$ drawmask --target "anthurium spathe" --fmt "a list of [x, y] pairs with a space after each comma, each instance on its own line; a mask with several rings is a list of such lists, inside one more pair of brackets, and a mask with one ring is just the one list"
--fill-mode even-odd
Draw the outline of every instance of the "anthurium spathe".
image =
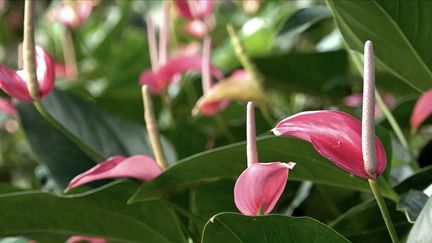
[[153, 158], [145, 155], [135, 155], [127, 158], [122, 156], [113, 156], [102, 162], [98, 164], [92, 168], [78, 175], [72, 179], [67, 188], [67, 190], [77, 187], [84, 184], [98, 180], [104, 179], [119, 178], [129, 178], [146, 181], [151, 180], [158, 176], [162, 171], [161, 169]]
[[240, 212], [246, 215], [252, 216], [269, 214], [273, 209], [281, 195], [287, 182], [289, 169], [293, 168], [295, 163], [291, 162], [287, 163], [278, 162], [264, 163], [259, 163], [256, 145], [254, 107], [252, 102], [249, 102], [247, 106], [247, 161], [248, 167], [239, 177], [236, 182], [234, 189], [234, 195], [235, 203]]
[[[287, 118], [279, 122], [272, 131], [277, 136], [292, 136], [310, 142], [320, 154], [334, 163], [341, 168], [357, 176], [367, 179], [372, 177], [365, 171], [361, 143], [362, 145], [361, 133], [362, 129], [361, 121], [344, 112], [329, 110], [323, 110], [321, 111], [316, 111], [302, 112]], [[377, 157], [376, 175], [379, 176], [384, 170], [386, 166], [386, 156], [384, 148], [380, 140], [376, 136], [376, 151]]]
[[[25, 72], [22, 70], [15, 71], [3, 65], [0, 65], [0, 88], [6, 92], [9, 95], [20, 100], [27, 101], [33, 101], [29, 93], [27, 85], [27, 78]], [[40, 96], [41, 97], [47, 96], [54, 86], [55, 78], [55, 66], [53, 58], [42, 48], [36, 45], [35, 49], [36, 59], [36, 64], [37, 68], [36, 70]]]
[[430, 89], [422, 94], [416, 103], [410, 119], [410, 124], [413, 131], [417, 130], [420, 126], [432, 113], [432, 89]]

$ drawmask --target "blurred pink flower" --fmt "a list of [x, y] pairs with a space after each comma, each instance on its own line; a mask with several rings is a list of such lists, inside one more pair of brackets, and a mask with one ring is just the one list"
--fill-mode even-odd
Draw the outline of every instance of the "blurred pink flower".
[[90, 16], [94, 5], [94, 0], [79, 0], [77, 1], [68, 1], [61, 4], [54, 12], [56, 20], [67, 27], [71, 28], [75, 28], [84, 24]]
[[1, 98], [0, 99], [0, 113], [10, 114], [9, 115], [15, 116], [17, 112], [15, 107], [9, 99]]
[[410, 122], [411, 127], [413, 131], [417, 130], [420, 126], [432, 113], [432, 89], [430, 89], [422, 94], [415, 104], [414, 109], [411, 115]]
[[146, 181], [151, 180], [160, 175], [162, 171], [154, 159], [148, 156], [144, 155], [135, 155], [127, 158], [122, 156], [113, 156], [102, 162], [101, 162], [92, 168], [78, 175], [72, 179], [68, 186], [66, 190], [70, 190], [71, 189], [87, 183], [102, 179], [123, 178], [131, 178]]
[[[361, 93], [355, 93], [350, 95], [343, 98], [343, 104], [349, 107], [360, 107], [362, 106], [363, 98], [363, 94]], [[396, 101], [395, 97], [391, 94], [387, 93], [384, 93], [383, 96], [384, 103], [389, 107], [387, 108], [393, 109], [396, 105]], [[375, 118], [377, 119], [383, 116], [383, 113], [381, 109], [378, 105], [375, 105]]]
[[[14, 71], [5, 66], [0, 64], [0, 88], [2, 89], [9, 95], [20, 100], [27, 101], [33, 101], [28, 91], [27, 84], [27, 78], [25, 72], [22, 70]], [[52, 89], [53, 89], [55, 80], [55, 70], [53, 58], [42, 48], [38, 46], [35, 46], [37, 80], [39, 84], [40, 97], [43, 97], [49, 94]]]
[[234, 197], [235, 203], [240, 212], [247, 216], [268, 215], [273, 209], [284, 190], [288, 177], [289, 169], [293, 169], [295, 163], [291, 162], [287, 163], [276, 162], [266, 163], [259, 163], [256, 145], [255, 122], [254, 107], [252, 102], [249, 102], [247, 106], [247, 162], [248, 166], [238, 178], [234, 188]]
[[[287, 118], [279, 122], [272, 131], [277, 136], [293, 136], [311, 143], [320, 154], [341, 168], [354, 175], [367, 179], [371, 179], [371, 176], [365, 171], [362, 150], [362, 137], [361, 139], [362, 126], [361, 121], [343, 112], [328, 110], [316, 111], [302, 112]], [[376, 143], [377, 164], [375, 173], [378, 177], [383, 172], [386, 166], [386, 156], [384, 148], [380, 140], [376, 137], [375, 145]]]
[[207, 35], [210, 30], [214, 28], [214, 21], [211, 16], [213, 12], [215, 0], [174, 0], [174, 5], [182, 17], [188, 20], [185, 28], [186, 32], [192, 35], [197, 38], [202, 38]]
[[[164, 91], [177, 75], [190, 71], [200, 71], [202, 66], [202, 60], [201, 56], [194, 54], [180, 54], [174, 57], [169, 58], [168, 51], [168, 19], [169, 9], [167, 4], [163, 4], [163, 20], [160, 28], [159, 39], [159, 47], [157, 44], [156, 31], [151, 17], [147, 17], [147, 34], [152, 70], [145, 70], [140, 74], [139, 81], [140, 85], [148, 85], [150, 93], [160, 94]], [[222, 72], [213, 65], [211, 65], [211, 74], [220, 80], [223, 76]]]
[[[159, 94], [165, 90], [172, 81], [175, 75], [184, 73], [190, 71], [201, 71], [202, 59], [199, 55], [185, 55], [183, 56], [179, 56], [169, 59], [165, 65], [161, 65], [156, 71], [148, 70], [141, 73], [139, 80], [141, 85], [147, 84], [151, 93]], [[221, 71], [217, 69], [214, 65], [211, 65], [211, 74], [218, 79], [222, 79], [223, 75]]]
[[107, 243], [108, 241], [101, 237], [85, 236], [72, 236], [64, 243], [77, 243], [81, 242], [96, 243]]

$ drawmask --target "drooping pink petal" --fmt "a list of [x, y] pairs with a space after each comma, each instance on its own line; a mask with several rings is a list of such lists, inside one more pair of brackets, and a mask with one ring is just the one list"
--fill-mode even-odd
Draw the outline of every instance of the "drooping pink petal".
[[131, 178], [144, 181], [151, 180], [158, 176], [162, 171], [154, 159], [148, 156], [144, 155], [137, 155], [126, 158], [122, 156], [114, 156], [98, 164], [92, 168], [78, 175], [72, 179], [67, 188], [67, 190], [77, 187], [84, 184], [98, 180], [104, 179], [117, 178]]
[[[0, 65], [0, 86], [5, 92], [11, 96], [20, 100], [27, 101], [31, 101], [32, 99], [28, 91], [27, 85], [26, 76], [23, 70], [14, 71], [3, 65]], [[54, 86], [55, 78], [55, 67], [53, 59], [42, 47], [36, 46], [35, 50], [36, 58], [36, 65], [37, 79], [39, 86], [40, 96], [43, 97], [47, 95], [51, 91]]]
[[76, 243], [86, 241], [84, 242], [93, 243], [107, 243], [108, 241], [101, 237], [85, 236], [72, 236], [64, 243]]
[[[166, 64], [162, 66], [155, 72], [144, 71], [140, 76], [140, 84], [143, 85], [145, 84], [149, 86], [149, 90], [153, 93], [161, 93], [170, 83], [172, 79], [176, 74], [180, 74], [184, 73], [188, 71], [201, 71], [201, 66], [202, 58], [198, 55], [182, 55], [169, 59]], [[222, 79], [223, 75], [221, 71], [213, 65], [211, 65], [211, 73], [214, 77], [218, 79]]]
[[410, 124], [413, 130], [417, 130], [420, 126], [432, 113], [432, 89], [430, 89], [422, 94], [416, 103], [410, 119]]
[[214, 2], [214, 0], [174, 0], [174, 4], [180, 15], [185, 18], [189, 20], [193, 20], [199, 18], [207, 16], [213, 12]]
[[236, 182], [234, 189], [234, 194], [235, 204], [242, 214], [252, 216], [269, 214], [273, 209], [281, 195], [287, 182], [289, 169], [294, 167], [295, 163], [290, 162], [290, 163], [273, 162], [271, 163], [255, 163], [248, 167], [239, 177]]
[[15, 116], [17, 112], [15, 107], [10, 100], [2, 98], [0, 98], [0, 113], [3, 113], [8, 114], [14, 116]]
[[[309, 142], [313, 145], [317, 152], [337, 165], [350, 173], [366, 179], [371, 179], [364, 169], [364, 165], [362, 152], [361, 133], [361, 122], [357, 119], [343, 112], [328, 110], [316, 111], [302, 112], [280, 121], [272, 131], [277, 136], [283, 135], [296, 137]], [[386, 166], [386, 156], [384, 148], [380, 140], [376, 137], [376, 156], [377, 160], [376, 175], [379, 176], [384, 170]]]

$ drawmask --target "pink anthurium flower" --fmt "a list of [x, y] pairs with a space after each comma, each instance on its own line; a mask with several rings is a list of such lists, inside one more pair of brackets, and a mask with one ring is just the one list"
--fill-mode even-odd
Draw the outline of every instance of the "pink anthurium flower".
[[341, 168], [357, 176], [367, 179], [375, 179], [382, 174], [386, 166], [386, 156], [384, 148], [381, 142], [375, 135], [374, 123], [375, 119], [375, 75], [372, 42], [368, 41], [365, 43], [364, 62], [364, 80], [362, 122], [348, 114], [342, 112], [329, 110], [305, 112], [300, 113], [287, 118], [278, 123], [272, 131], [277, 136], [285, 135], [295, 137], [310, 142], [320, 154], [334, 163]]
[[174, 5], [178, 11], [181, 16], [189, 21], [186, 26], [184, 30], [192, 35], [197, 38], [201, 38], [207, 35], [207, 34], [214, 26], [214, 22], [211, 18], [214, 6], [214, 0], [174, 0]]
[[410, 119], [410, 124], [413, 131], [417, 130], [420, 126], [432, 113], [432, 89], [430, 89], [422, 94], [416, 103]]
[[11, 101], [7, 99], [1, 98], [0, 99], [0, 113], [3, 113], [8, 114], [14, 116], [15, 116], [17, 112], [15, 107]]
[[82, 173], [73, 178], [69, 184], [66, 190], [70, 190], [71, 189], [87, 183], [102, 179], [121, 178], [131, 178], [146, 181], [151, 180], [160, 175], [162, 171], [154, 159], [148, 156], [144, 155], [136, 155], [126, 158], [122, 156], [113, 156], [102, 162], [98, 164], [89, 170]]
[[[168, 27], [169, 17], [168, 19], [169, 10], [168, 5], [164, 3], [163, 10], [163, 19], [159, 35], [159, 48], [158, 48], [155, 28], [151, 17], [147, 18], [147, 34], [149, 46], [149, 51], [151, 60], [152, 70], [146, 70], [141, 73], [139, 79], [140, 85], [147, 85], [151, 93], [158, 94], [162, 93], [174, 79], [175, 76], [190, 71], [200, 71], [202, 66], [202, 60], [201, 56], [194, 54], [181, 54], [171, 58], [168, 58]], [[219, 79], [223, 78], [222, 72], [213, 65], [211, 65], [211, 74]]]
[[[27, 84], [27, 79], [26, 75], [23, 70], [14, 71], [5, 66], [0, 64], [0, 87], [9, 95], [20, 100], [27, 101], [33, 101], [28, 91]], [[47, 96], [54, 86], [55, 78], [55, 67], [53, 59], [42, 47], [36, 46], [35, 51], [36, 56], [37, 76], [37, 80], [39, 84], [39, 91], [41, 97]]]
[[[320, 154], [334, 163], [341, 168], [357, 176], [367, 179], [372, 177], [365, 171], [361, 144], [362, 144], [361, 134], [362, 130], [362, 126], [361, 121], [343, 112], [328, 110], [321, 111], [316, 111], [302, 112], [287, 118], [279, 122], [272, 131], [277, 136], [285, 135], [286, 136], [292, 136], [310, 142]], [[376, 175], [378, 176], [384, 171], [386, 164], [386, 156], [384, 148], [380, 140], [376, 137], [376, 148], [377, 158]]]
[[272, 211], [283, 191], [287, 182], [289, 169], [293, 168], [295, 163], [291, 162], [287, 163], [276, 162], [266, 163], [259, 163], [256, 146], [255, 124], [254, 109], [252, 102], [249, 102], [247, 106], [247, 157], [248, 167], [239, 177], [236, 182], [234, 189], [234, 195], [235, 203], [240, 212], [248, 216], [267, 215]]
[[107, 243], [108, 241], [101, 237], [87, 236], [72, 236], [64, 243], [76, 243], [80, 242], [97, 243]]

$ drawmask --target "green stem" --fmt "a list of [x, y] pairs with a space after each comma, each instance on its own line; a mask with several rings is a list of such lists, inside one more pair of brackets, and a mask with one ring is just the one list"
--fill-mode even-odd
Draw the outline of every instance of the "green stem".
[[34, 100], [39, 100], [40, 98], [39, 90], [39, 86], [36, 75], [35, 54], [34, 24], [34, 6], [35, 2], [32, 0], [26, 0], [25, 3], [24, 15], [23, 38], [23, 65], [24, 71], [26, 75], [27, 81], [27, 86], [30, 97]]
[[158, 126], [154, 114], [152, 100], [147, 86], [143, 84], [142, 89], [142, 93], [144, 109], [144, 121], [145, 121], [148, 134], [156, 161], [162, 170], [166, 170], [168, 167], [168, 163], [166, 159], [160, 138]]
[[50, 114], [42, 105], [40, 101], [38, 82], [36, 76], [35, 53], [34, 28], [34, 8], [35, 0], [25, 0], [24, 21], [24, 26], [23, 57], [23, 62], [24, 70], [27, 76], [28, 81], [27, 84], [29, 93], [34, 101], [34, 105], [40, 114], [53, 126], [61, 132], [84, 152], [95, 162], [104, 160], [106, 157], [96, 151], [88, 145], [84, 143], [67, 129]]
[[79, 138], [72, 133], [53, 117], [42, 105], [39, 101], [34, 101], [34, 105], [38, 111], [49, 123], [63, 134], [76, 145], [95, 162], [98, 163], [96, 162], [102, 161], [106, 159], [106, 156], [103, 155], [96, 151], [88, 145], [80, 140]]
[[241, 43], [240, 39], [236, 33], [232, 25], [228, 23], [227, 28], [227, 29], [230, 39], [232, 45], [237, 58], [240, 62], [243, 67], [244, 67], [251, 77], [253, 81], [257, 81], [258, 82], [260, 81], [258, 73], [254, 65], [246, 53]]
[[393, 243], [398, 243], [400, 242], [395, 229], [388, 211], [383, 198], [380, 191], [377, 181], [372, 179], [368, 180], [372, 191], [380, 210], [391, 238]]

